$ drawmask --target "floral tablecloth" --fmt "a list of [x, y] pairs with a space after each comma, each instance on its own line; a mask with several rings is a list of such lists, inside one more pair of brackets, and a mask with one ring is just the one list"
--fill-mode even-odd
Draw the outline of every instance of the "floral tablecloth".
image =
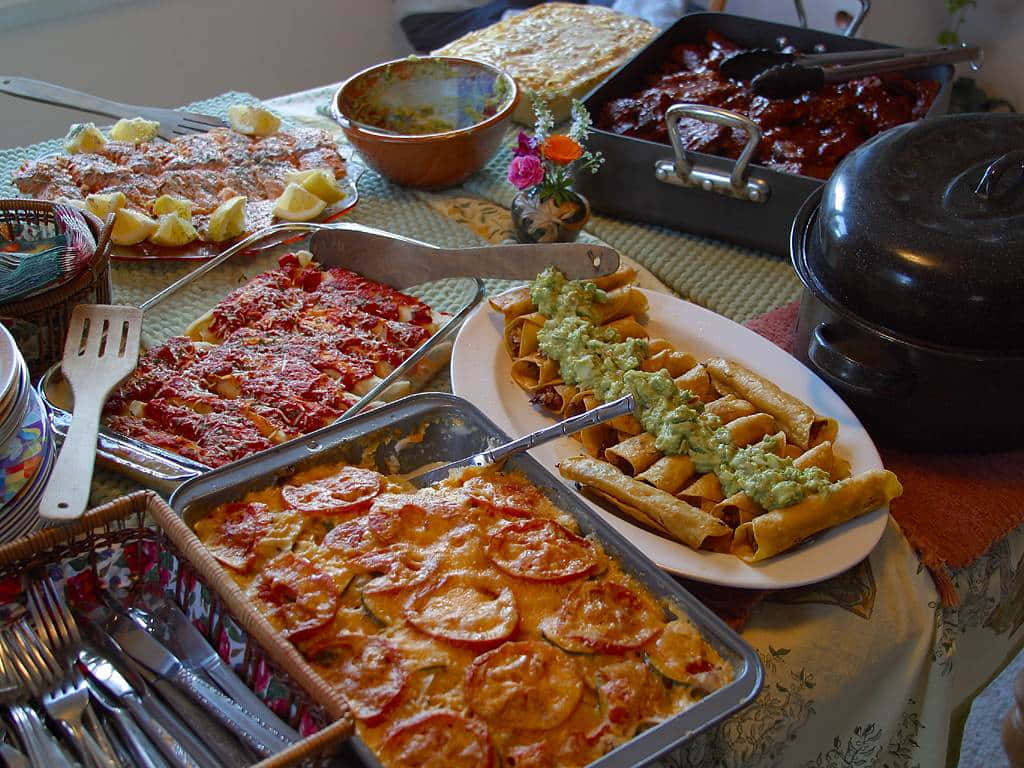
[[[891, 518], [881, 542], [865, 561], [840, 576], [809, 587], [772, 593], [753, 611], [742, 635], [756, 648], [767, 670], [763, 693], [747, 710], [663, 759], [665, 766], [742, 766], [746, 768], [905, 768], [956, 764], [960, 725], [973, 695], [1007, 663], [1022, 646], [1024, 611], [1024, 530], [1013, 532], [968, 568], [952, 573], [960, 600], [959, 607], [942, 607], [930, 576]], [[795, 299], [801, 289], [788, 263], [775, 257], [657, 227], [594, 216], [585, 235], [603, 240], [643, 267], [644, 286], [673, 292], [741, 323]], [[501, 241], [509, 235], [508, 205], [514, 192], [503, 178], [511, 154], [506, 150], [460, 188], [437, 194], [397, 188], [369, 170], [358, 181], [361, 198], [347, 219], [447, 246], [458, 247]], [[118, 264], [114, 268], [115, 300], [138, 301], [185, 272], [187, 265]], [[324, 112], [333, 88], [325, 87], [268, 101], [269, 106], [291, 121], [337, 130]], [[101, 471], [95, 485], [95, 502], [130, 489], [131, 484]], [[0, 172], [22, 157], [46, 150], [43, 145], [0, 153]], [[243, 94], [230, 94], [199, 105], [205, 112], [223, 111], [229, 103], [251, 99]], [[974, 766], [970, 755], [962, 755], [961, 766]], [[442, 377], [434, 386], [444, 388], [448, 382]]]

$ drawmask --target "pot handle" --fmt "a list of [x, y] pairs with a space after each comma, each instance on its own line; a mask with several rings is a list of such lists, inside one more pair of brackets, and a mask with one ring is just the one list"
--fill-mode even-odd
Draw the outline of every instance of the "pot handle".
[[[871, 8], [871, 4], [870, 0], [860, 0], [860, 8], [843, 33], [845, 37], [855, 37], [858, 30]], [[807, 29], [808, 25], [808, 21], [802, 0], [794, 0], [795, 9], [801, 26]]]
[[[717, 107], [692, 103], [673, 104], [666, 112], [665, 120], [675, 156], [673, 160], [658, 160], [655, 164], [655, 178], [665, 183], [712, 192], [755, 203], [764, 204], [770, 196], [770, 186], [764, 179], [750, 178], [748, 166], [761, 140], [763, 134], [759, 125], [743, 115]], [[702, 120], [745, 132], [748, 138], [730, 173], [725, 173], [712, 168], [691, 163], [678, 130], [678, 121], [684, 118]]]
[[865, 397], [892, 396], [905, 396], [913, 387], [916, 378], [907, 371], [880, 370], [869, 367], [845, 353], [827, 337], [832, 327], [827, 323], [818, 323], [811, 334], [808, 347], [808, 357], [831, 386]]

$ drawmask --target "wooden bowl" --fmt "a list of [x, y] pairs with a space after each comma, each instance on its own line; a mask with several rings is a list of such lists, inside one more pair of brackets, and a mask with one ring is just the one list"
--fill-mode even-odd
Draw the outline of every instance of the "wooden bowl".
[[456, 185], [483, 167], [498, 149], [521, 94], [513, 79], [501, 70], [473, 60], [450, 57], [411, 57], [380, 64], [353, 75], [339, 87], [332, 102], [332, 115], [368, 165], [387, 178], [403, 186], [438, 189]]

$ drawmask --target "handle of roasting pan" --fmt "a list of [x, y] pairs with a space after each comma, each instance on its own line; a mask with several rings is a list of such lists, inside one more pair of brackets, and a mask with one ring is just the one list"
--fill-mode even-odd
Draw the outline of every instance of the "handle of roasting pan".
[[[860, 0], [860, 9], [851, 21], [843, 33], [845, 37], [855, 37], [858, 30], [870, 10], [871, 6], [870, 0]], [[802, 0], [793, 0], [800, 25], [806, 29], [808, 26], [808, 21]]]
[[830, 335], [835, 329], [827, 323], [822, 322], [815, 326], [808, 344], [808, 356], [828, 384], [842, 391], [846, 391], [865, 397], [905, 396], [913, 388], [915, 380], [913, 375], [906, 371], [885, 370], [868, 366], [843, 351]]
[[[655, 165], [655, 176], [660, 181], [671, 184], [720, 194], [738, 199], [761, 204], [765, 203], [770, 195], [770, 185], [762, 179], [750, 178], [748, 166], [762, 138], [762, 130], [754, 121], [735, 112], [718, 107], [692, 103], [674, 104], [666, 111], [665, 119], [675, 156], [674, 160], [658, 160]], [[745, 132], [748, 138], [744, 148], [735, 162], [730, 173], [726, 174], [716, 169], [699, 165], [691, 162], [678, 130], [679, 121], [685, 118], [704, 121]]]

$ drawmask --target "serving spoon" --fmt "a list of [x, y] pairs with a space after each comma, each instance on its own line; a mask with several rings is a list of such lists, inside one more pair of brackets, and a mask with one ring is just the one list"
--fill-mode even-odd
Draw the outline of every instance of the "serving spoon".
[[633, 395], [629, 394], [611, 402], [503, 444], [435, 468], [428, 464], [403, 478], [419, 489], [447, 478], [452, 471], [467, 467], [484, 468], [496, 465], [513, 455], [530, 449], [559, 437], [571, 435], [584, 429], [633, 412], [637, 404]]

